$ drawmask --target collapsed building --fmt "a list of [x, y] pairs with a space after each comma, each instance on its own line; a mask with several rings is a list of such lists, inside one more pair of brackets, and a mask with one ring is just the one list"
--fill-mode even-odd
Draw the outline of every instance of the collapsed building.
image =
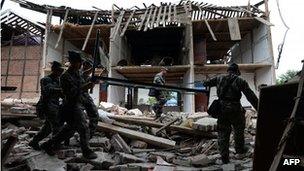
[[[55, 7], [47, 5], [39, 5], [24, 1], [15, 1], [25, 8], [47, 14], [42, 57], [43, 71], [40, 76], [45, 75], [49, 70], [46, 64], [54, 60], [66, 63], [67, 50], [82, 50], [91, 58], [97, 29], [101, 31], [102, 48], [106, 55], [108, 73], [107, 77], [126, 79], [141, 82], [152, 82], [154, 75], [159, 71], [161, 66], [167, 66], [169, 70], [166, 80], [170, 84], [191, 88], [205, 89], [200, 82], [216, 75], [225, 73], [229, 62], [235, 62], [239, 64], [244, 79], [249, 82], [251, 88], [258, 94], [258, 85], [263, 84], [274, 85], [275, 76], [270, 27], [271, 23], [267, 21], [269, 16], [267, 4], [261, 2], [255, 5], [228, 7], [223, 7], [210, 4], [182, 1], [178, 4], [163, 3], [159, 6], [152, 5], [142, 9], [135, 7], [126, 10], [113, 5], [113, 10], [81, 10], [64, 7]], [[104, 101], [122, 105], [128, 104], [134, 107], [143, 107], [138, 102], [147, 96], [148, 90], [103, 84], [100, 86], [96, 86], [93, 95], [96, 103]], [[176, 92], [174, 96], [176, 103], [172, 106], [168, 106], [169, 110], [189, 112], [206, 111], [208, 104], [216, 98], [216, 91], [212, 88], [209, 94], [199, 93], [195, 94]], [[52, 25], [52, 16], [60, 17], [61, 23], [57, 25]], [[250, 106], [246, 100], [242, 99], [243, 106]], [[260, 9], [265, 5], [265, 10]]]
[[[1, 13], [2, 33], [1, 47], [2, 53], [2, 84], [7, 88], [16, 87], [16, 91], [2, 92], [2, 98], [31, 98], [39, 96], [39, 79], [50, 72], [49, 63], [55, 60], [65, 64], [69, 50], [83, 51], [88, 58], [92, 58], [97, 29], [101, 32], [102, 59], [108, 72], [104, 76], [147, 83], [152, 81], [154, 75], [164, 66], [169, 68], [167, 79], [168, 84], [191, 88], [204, 89], [201, 81], [226, 72], [227, 63], [234, 62], [239, 64], [242, 76], [256, 93], [260, 93], [259, 119], [255, 110], [247, 110], [246, 119], [245, 141], [249, 148], [249, 155], [243, 160], [233, 159], [232, 164], [221, 166], [217, 161], [220, 157], [217, 152], [216, 133], [216, 119], [210, 118], [206, 112], [207, 106], [216, 96], [215, 89], [201, 93], [192, 94], [185, 92], [175, 92], [176, 104], [168, 107], [163, 123], [152, 121], [150, 115], [135, 109], [129, 110], [120, 106], [126, 105], [130, 108], [144, 109], [148, 106], [140, 103], [142, 96], [149, 92], [139, 88], [103, 83], [95, 87], [92, 95], [97, 105], [101, 101], [99, 113], [101, 122], [98, 123], [98, 131], [107, 136], [95, 136], [90, 140], [90, 144], [98, 154], [98, 159], [90, 161], [80, 158], [76, 135], [71, 139], [72, 143], [70, 147], [59, 152], [58, 159], [32, 150], [28, 145], [28, 141], [39, 129], [41, 122], [34, 114], [35, 107], [18, 101], [1, 101], [1, 109], [2, 133], [2, 167], [11, 170], [52, 170], [95, 169], [126, 170], [130, 169], [145, 170], [252, 170], [267, 170], [270, 166], [281, 138], [294, 104], [293, 99], [300, 96], [295, 90], [303, 81], [277, 86], [264, 86], [260, 89], [259, 84], [273, 85], [275, 80], [273, 54], [272, 49], [269, 16], [267, 1], [245, 6], [223, 7], [205, 3], [182, 1], [178, 4], [163, 3], [159, 6], [153, 5], [143, 8], [133, 7], [129, 9], [123, 9], [113, 4], [113, 10], [82, 10], [44, 5], [38, 5], [27, 1], [13, 0], [25, 8], [47, 14], [46, 23], [39, 24], [8, 10]], [[303, 128], [303, 121], [296, 124], [294, 131], [288, 141], [286, 150], [283, 156], [303, 156], [303, 139], [300, 135]], [[300, 102], [297, 117], [303, 118], [303, 103]], [[52, 25], [53, 16], [59, 17], [61, 21], [59, 25]], [[273, 103], [285, 107], [273, 110], [269, 108]], [[243, 106], [250, 106], [246, 100], [242, 99]], [[272, 95], [278, 92], [284, 92], [277, 96]]]

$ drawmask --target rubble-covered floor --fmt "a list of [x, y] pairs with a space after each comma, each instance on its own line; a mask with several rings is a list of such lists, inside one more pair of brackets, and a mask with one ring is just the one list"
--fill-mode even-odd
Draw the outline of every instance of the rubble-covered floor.
[[[2, 145], [5, 146], [7, 141], [11, 141], [10, 137], [16, 137], [17, 141], [10, 150], [9, 155], [6, 160], [2, 165], [4, 170], [252, 170], [252, 161], [255, 135], [256, 113], [251, 110], [247, 110], [246, 115], [245, 143], [249, 150], [245, 158], [240, 161], [234, 158], [233, 137], [231, 137], [230, 146], [230, 150], [231, 160], [230, 164], [222, 165], [220, 160], [220, 156], [217, 149], [217, 141], [216, 136], [211, 137], [195, 134], [195, 132], [214, 133], [211, 135], [216, 135], [216, 120], [210, 117], [205, 113], [185, 114], [187, 113], [170, 112], [163, 115], [161, 121], [153, 122], [153, 115], [147, 111], [142, 112], [135, 109], [131, 110], [127, 110], [118, 106], [106, 103], [100, 104], [100, 109], [101, 123], [112, 124], [120, 128], [124, 127], [127, 131], [132, 130], [144, 134], [139, 136], [151, 135], [151, 139], [158, 138], [171, 142], [175, 142], [175, 145], [171, 147], [162, 147], [162, 142], [156, 143], [149, 140], [146, 142], [133, 136], [113, 131], [103, 130], [100, 126], [95, 136], [90, 141], [90, 145], [98, 155], [97, 159], [91, 160], [83, 159], [79, 146], [79, 137], [76, 133], [70, 140], [70, 146], [63, 146], [57, 153], [57, 155], [52, 157], [41, 151], [35, 151], [28, 146], [28, 143], [37, 132], [42, 123], [38, 118], [33, 118], [34, 109], [31, 105], [13, 102], [15, 103], [2, 103], [1, 111], [5, 111], [6, 115], [2, 116]], [[158, 128], [145, 125], [135, 124], [140, 117], [148, 123], [163, 125], [175, 120], [174, 124], [170, 127], [176, 126], [189, 129], [187, 133], [174, 130], [163, 130], [156, 134]], [[122, 118], [133, 119], [132, 123], [121, 122]], [[115, 117], [120, 118], [119, 122], [114, 120]], [[20, 118], [21, 113], [24, 117]], [[19, 117], [13, 117], [14, 114]]]

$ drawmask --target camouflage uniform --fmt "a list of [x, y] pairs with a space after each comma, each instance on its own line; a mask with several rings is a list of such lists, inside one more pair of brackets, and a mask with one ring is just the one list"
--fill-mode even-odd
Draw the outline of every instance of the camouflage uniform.
[[[156, 89], [155, 92], [155, 97], [157, 101], [153, 106], [153, 110], [155, 111], [156, 115], [156, 117], [160, 117], [163, 112], [163, 107], [167, 100], [166, 100], [165, 96], [165, 92], [161, 90]], [[153, 82], [155, 84], [163, 85], [165, 84], [165, 80], [164, 76], [160, 73], [159, 73], [155, 75]]]
[[68, 137], [72, 137], [76, 130], [80, 136], [80, 145], [83, 153], [88, 153], [86, 152], [91, 151], [88, 144], [89, 138], [89, 133], [88, 126], [86, 120], [85, 115], [82, 109], [82, 100], [81, 100], [83, 92], [81, 88], [85, 83], [84, 79], [79, 71], [73, 71], [69, 68], [60, 78], [61, 85], [65, 98], [63, 106], [63, 117], [67, 124], [62, 128], [62, 130], [51, 139], [42, 145], [49, 149], [51, 148], [47, 146], [55, 146], [64, 141]]
[[[246, 81], [236, 75], [232, 74], [228, 74], [228, 75], [216, 77], [204, 83], [205, 86], [211, 87], [216, 86], [217, 88], [217, 94], [220, 100], [222, 108], [221, 109], [221, 113], [218, 118], [217, 125], [218, 123], [218, 140], [219, 150], [221, 154], [223, 163], [229, 162], [229, 142], [231, 130], [231, 126], [233, 127], [234, 131], [235, 148], [237, 153], [240, 154], [246, 152], [244, 145], [245, 114], [245, 110], [242, 107], [240, 101], [242, 95], [241, 92], [243, 92], [246, 97], [253, 107], [257, 109], [258, 99], [257, 97], [251, 89]], [[230, 83], [228, 82], [232, 82], [228, 87], [225, 92], [223, 98], [223, 91], [224, 87]]]
[[51, 75], [46, 76], [40, 80], [41, 88], [41, 95], [40, 99], [45, 109], [44, 115], [45, 117], [45, 121], [43, 126], [38, 133], [34, 137], [31, 143], [37, 143], [48, 136], [52, 131], [53, 136], [54, 135], [58, 132], [63, 124], [60, 120], [61, 120], [58, 114], [59, 108], [60, 108], [59, 101], [60, 96], [62, 96], [62, 91], [59, 85], [59, 79], [54, 77], [51, 73]]
[[[98, 122], [99, 115], [98, 114], [98, 110], [92, 98], [86, 90], [84, 93], [83, 91], [82, 102], [83, 106], [86, 111], [87, 114], [89, 119], [89, 124], [90, 136], [91, 136], [95, 133]], [[83, 77], [86, 83], [90, 82], [90, 78], [92, 78], [88, 75], [83, 75]]]

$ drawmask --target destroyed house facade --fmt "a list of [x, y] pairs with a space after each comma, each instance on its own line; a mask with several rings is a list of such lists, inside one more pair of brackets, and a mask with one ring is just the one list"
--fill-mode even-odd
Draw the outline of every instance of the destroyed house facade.
[[[183, 87], [203, 89], [201, 81], [226, 72], [228, 63], [235, 62], [239, 64], [242, 76], [249, 83], [251, 88], [258, 94], [258, 85], [263, 84], [271, 85], [275, 83], [275, 76], [270, 27], [272, 25], [269, 21], [268, 4], [263, 1], [257, 4], [244, 6], [223, 7], [205, 3], [198, 3], [187, 1], [182, 1], [178, 4], [162, 3], [158, 6], [153, 4], [144, 8], [133, 7], [129, 9], [123, 9], [113, 4], [113, 10], [79, 10], [62, 7], [43, 6], [24, 1], [17, 1], [23, 7], [47, 14], [44, 46], [42, 59], [44, 64], [56, 60], [65, 63], [68, 50], [75, 50], [84, 51], [88, 57], [92, 57], [97, 29], [101, 31], [101, 43], [103, 51], [106, 55], [100, 57], [106, 62], [108, 71], [107, 77], [126, 79], [135, 81], [152, 83], [154, 75], [159, 72], [162, 66], [167, 66], [169, 70], [166, 79], [168, 85], [175, 85]], [[106, 101], [116, 104], [132, 103], [133, 107], [138, 105], [142, 99], [147, 99], [148, 91], [135, 88], [130, 89], [122, 86], [101, 84], [100, 86], [96, 86], [93, 94], [95, 101]], [[171, 109], [185, 112], [206, 111], [207, 106], [216, 98], [216, 89], [212, 88], [209, 94], [181, 92], [173, 94], [177, 104]], [[53, 15], [61, 18], [61, 25], [51, 25]], [[246, 99], [242, 99], [242, 105], [250, 106]], [[48, 71], [46, 66], [44, 74]]]

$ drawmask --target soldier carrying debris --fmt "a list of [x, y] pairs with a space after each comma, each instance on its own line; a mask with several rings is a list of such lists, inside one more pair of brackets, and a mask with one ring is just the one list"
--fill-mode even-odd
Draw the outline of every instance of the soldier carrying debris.
[[62, 90], [60, 87], [59, 82], [59, 78], [63, 72], [64, 70], [59, 62], [55, 61], [52, 63], [51, 70], [51, 74], [42, 78], [40, 81], [41, 89], [41, 96], [37, 105], [37, 109], [38, 113], [42, 113], [45, 117], [45, 121], [43, 126], [37, 134], [33, 137], [32, 141], [29, 142], [29, 146], [36, 150], [40, 150], [39, 143], [42, 140], [47, 137], [51, 132], [53, 136], [60, 130], [60, 129], [62, 125], [59, 118], [58, 114], [60, 103], [59, 105], [59, 100], [62, 95]]
[[[158, 89], [152, 88], [151, 90], [150, 88], [149, 96], [151, 96], [155, 97], [157, 101], [153, 106], [152, 108], [156, 115], [156, 119], [160, 117], [163, 112], [163, 106], [165, 105], [166, 101], [165, 92]], [[155, 84], [161, 85], [165, 85], [165, 76], [167, 73], [168, 69], [164, 67], [162, 67], [160, 72], [159, 73], [155, 75], [153, 82]]]
[[219, 76], [212, 79], [208, 81], [204, 82], [204, 86], [208, 86], [210, 87], [217, 86], [217, 94], [219, 98], [220, 105], [219, 114], [217, 122], [218, 126], [218, 141], [219, 149], [223, 163], [229, 163], [229, 142], [231, 130], [231, 126], [233, 127], [234, 131], [235, 148], [237, 153], [236, 157], [239, 158], [245, 157], [244, 155], [247, 151], [244, 145], [245, 114], [245, 110], [241, 105], [240, 100], [243, 92], [247, 99], [252, 104], [255, 109], [257, 109], [258, 102], [258, 98], [250, 88], [246, 81], [239, 77], [241, 74], [237, 64], [233, 63], [227, 69], [228, 74], [223, 76]]
[[94, 159], [98, 156], [90, 149], [88, 141], [89, 141], [89, 135], [88, 128], [86, 120], [85, 115], [82, 109], [82, 100], [81, 100], [83, 92], [87, 91], [95, 86], [93, 82], [86, 83], [81, 74], [80, 70], [82, 63], [82, 59], [80, 53], [73, 51], [69, 51], [69, 61], [71, 64], [68, 69], [60, 78], [60, 83], [65, 97], [63, 107], [64, 108], [63, 117], [67, 124], [61, 129], [61, 131], [49, 140], [41, 145], [41, 148], [46, 151], [50, 155], [55, 155], [54, 148], [68, 137], [71, 137], [76, 130], [80, 136], [80, 144], [82, 151], [84, 157], [90, 159]]

